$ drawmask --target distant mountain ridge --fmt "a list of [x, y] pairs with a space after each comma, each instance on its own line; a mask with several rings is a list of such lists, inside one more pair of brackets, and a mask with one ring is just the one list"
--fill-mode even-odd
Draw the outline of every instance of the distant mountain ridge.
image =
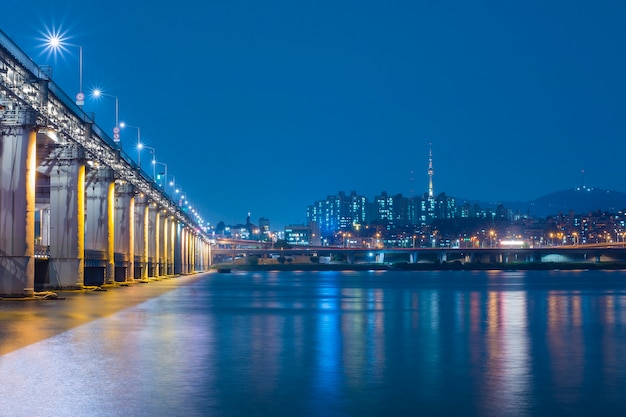
[[482, 207], [489, 207], [493, 208], [500, 204], [507, 208], [524, 214], [528, 214], [534, 217], [544, 217], [561, 213], [566, 214], [572, 211], [576, 214], [585, 214], [599, 210], [609, 212], [615, 212], [626, 209], [626, 193], [617, 191], [586, 187], [577, 188], [558, 191], [543, 196], [531, 201], [523, 202], [518, 201], [514, 202], [508, 202], [504, 201], [496, 203], [490, 202], [477, 202]]

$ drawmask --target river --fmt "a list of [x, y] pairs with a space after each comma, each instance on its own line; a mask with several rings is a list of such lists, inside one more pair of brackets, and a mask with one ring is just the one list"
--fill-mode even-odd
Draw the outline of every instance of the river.
[[[0, 416], [361, 416], [626, 416], [626, 271], [352, 271], [296, 272], [236, 272], [229, 274], [208, 273], [151, 299], [66, 329], [0, 356]], [[41, 315], [54, 319], [55, 309], [46, 303], [75, 303], [71, 299], [40, 302]]]

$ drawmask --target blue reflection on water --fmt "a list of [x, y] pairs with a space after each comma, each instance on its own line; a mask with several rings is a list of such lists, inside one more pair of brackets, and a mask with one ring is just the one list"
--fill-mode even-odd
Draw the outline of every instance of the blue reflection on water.
[[381, 415], [550, 416], [626, 415], [626, 285], [626, 272], [554, 271], [514, 272], [386, 272], [329, 272], [208, 274], [206, 278], [104, 319], [100, 319], [0, 357], [0, 415], [21, 416], [205, 416], [376, 416]]

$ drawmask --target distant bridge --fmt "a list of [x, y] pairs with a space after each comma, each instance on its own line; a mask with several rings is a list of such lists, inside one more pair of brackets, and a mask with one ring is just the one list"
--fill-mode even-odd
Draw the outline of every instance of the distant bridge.
[[305, 246], [287, 249], [275, 249], [263, 247], [252, 248], [248, 246], [213, 248], [211, 253], [212, 263], [220, 263], [234, 262], [237, 257], [243, 258], [251, 256], [257, 256], [261, 259], [281, 257], [328, 257], [348, 264], [363, 263], [381, 264], [398, 262], [417, 263], [442, 263], [457, 262], [463, 264], [471, 263], [494, 264], [517, 263], [546, 263], [550, 262], [569, 263], [583, 263], [626, 262], [626, 249], [623, 243], [617, 245], [598, 244], [563, 246], [553, 246], [534, 248], [378, 248], [374, 249], [364, 248], [316, 247]]
[[131, 158], [94, 123], [93, 117], [86, 113], [53, 82], [47, 72], [37, 65], [0, 30], [0, 296], [33, 296], [36, 285], [41, 288], [81, 288], [88, 284], [110, 283], [193, 272], [208, 269], [210, 247], [208, 237], [204, 234], [196, 221], [133, 162]]

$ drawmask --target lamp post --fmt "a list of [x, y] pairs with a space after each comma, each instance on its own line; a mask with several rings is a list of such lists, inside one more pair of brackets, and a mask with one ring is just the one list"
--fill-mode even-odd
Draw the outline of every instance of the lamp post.
[[153, 174], [153, 182], [156, 178], [156, 157], [155, 148], [147, 146], [142, 143], [138, 143], [138, 145], [137, 145], [139, 153], [141, 153], [141, 150], [145, 148], [149, 150], [152, 154], [152, 161], [151, 161], [153, 169], [152, 168]]
[[[153, 164], [155, 165], [155, 168], [157, 164], [162, 165], [166, 168], [165, 169], [164, 173], [165, 181], [167, 181], [167, 175], [168, 177], [167, 170], [168, 172], [168, 167], [166, 163], [159, 162], [155, 160], [153, 160]], [[163, 181], [160, 184], [163, 189], [165, 189], [165, 187]]]
[[54, 53], [64, 51], [69, 47], [74, 47], [79, 48], [79, 91], [76, 95], [76, 104], [82, 108], [84, 104], [83, 81], [83, 50], [82, 46], [69, 43], [67, 43], [60, 33], [49, 33], [45, 39], [46, 43], [46, 47]]
[[178, 204], [179, 206], [183, 206], [184, 205], [185, 197], [185, 192], [179, 187], [178, 186], [175, 190], [175, 194], [177, 195], [180, 194], [180, 199], [178, 200]]
[[138, 160], [137, 160], [139, 168], [141, 168], [141, 161], [140, 157], [141, 153], [141, 150], [143, 147], [141, 143], [140, 128], [141, 127], [126, 124], [125, 122], [121, 122], [120, 124], [120, 128], [122, 128], [122, 129], [127, 127], [132, 128], [137, 130], [137, 146]]
[[[171, 181], [168, 181], [169, 186], [170, 186], [172, 191], [174, 191], [176, 188], [176, 180], [174, 175], [171, 175]], [[167, 178], [166, 179], [167, 181]]]
[[94, 98], [98, 98], [102, 96], [114, 98], [115, 100], [115, 126], [113, 130], [113, 138], [116, 143], [120, 142], [120, 137], [119, 114], [119, 100], [117, 96], [104, 93], [99, 89], [95, 89], [92, 91], [92, 95]]

